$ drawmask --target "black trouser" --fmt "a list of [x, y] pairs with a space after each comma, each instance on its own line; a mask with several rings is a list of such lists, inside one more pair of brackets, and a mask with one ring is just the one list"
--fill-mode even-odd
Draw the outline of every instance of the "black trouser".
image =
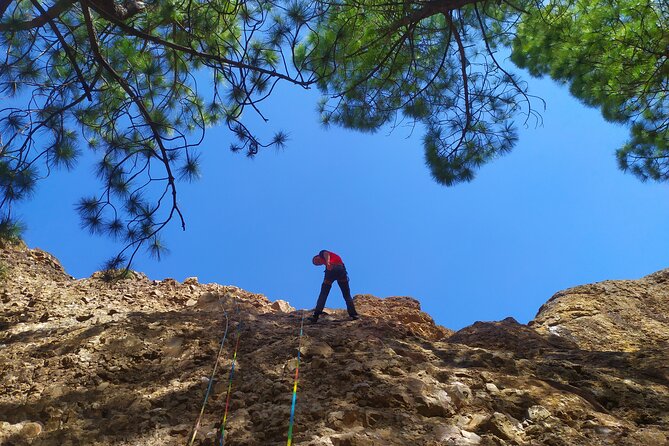
[[322, 313], [333, 282], [337, 281], [342, 293], [344, 299], [346, 303], [347, 311], [350, 316], [355, 316], [357, 315], [351, 295], [349, 284], [349, 279], [344, 265], [334, 265], [331, 270], [326, 270], [324, 280], [321, 287], [321, 291], [314, 312], [314, 316], [318, 317]]

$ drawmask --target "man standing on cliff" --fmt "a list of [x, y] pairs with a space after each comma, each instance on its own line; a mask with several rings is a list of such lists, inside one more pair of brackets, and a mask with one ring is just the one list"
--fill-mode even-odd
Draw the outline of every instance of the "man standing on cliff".
[[309, 318], [312, 323], [316, 323], [323, 310], [333, 282], [336, 280], [341, 290], [344, 299], [346, 303], [348, 313], [351, 319], [358, 319], [359, 317], [354, 306], [350, 291], [348, 275], [344, 264], [340, 256], [332, 252], [325, 250], [321, 250], [318, 255], [313, 257], [312, 262], [316, 266], [321, 265], [325, 265], [325, 276], [323, 281], [315, 310], [313, 316]]

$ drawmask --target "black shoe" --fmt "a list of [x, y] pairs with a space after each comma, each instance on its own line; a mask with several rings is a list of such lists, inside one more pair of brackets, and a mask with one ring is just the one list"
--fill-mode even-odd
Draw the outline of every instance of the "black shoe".
[[353, 315], [350, 315], [350, 320], [356, 320], [360, 319], [360, 316], [357, 314]]
[[311, 317], [307, 317], [307, 321], [312, 324], [316, 324], [318, 321], [318, 316], [309, 316]]

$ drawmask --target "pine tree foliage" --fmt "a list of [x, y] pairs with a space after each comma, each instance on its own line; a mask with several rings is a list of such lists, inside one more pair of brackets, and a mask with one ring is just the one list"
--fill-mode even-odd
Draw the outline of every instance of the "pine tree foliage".
[[620, 167], [633, 173], [643, 180], [669, 181], [669, 0], [622, 0], [616, 1], [570, 0], [543, 2], [536, 12], [524, 17], [513, 40], [513, 61], [536, 76], [549, 75], [554, 79], [568, 84], [572, 94], [588, 105], [600, 108], [603, 115], [609, 121], [623, 123], [630, 126], [630, 140], [616, 152]]
[[[4, 227], [12, 229], [12, 204], [29, 197], [39, 179], [47, 176], [52, 168], [72, 169], [83, 149], [93, 151], [98, 158], [96, 172], [102, 184], [101, 191], [82, 198], [77, 207], [84, 226], [94, 233], [107, 234], [120, 241], [126, 248], [106, 265], [113, 270], [130, 261], [142, 246], [157, 259], [166, 251], [158, 233], [175, 218], [185, 229], [185, 221], [178, 204], [177, 183], [196, 179], [200, 173], [197, 149], [208, 126], [226, 124], [237, 138], [233, 148], [253, 157], [262, 147], [285, 145], [286, 135], [280, 132], [269, 141], [262, 141], [240, 121], [244, 110], [251, 108], [260, 114], [259, 103], [268, 96], [277, 82], [284, 81], [306, 88], [315, 80], [300, 66], [293, 64], [291, 54], [314, 11], [298, 2], [287, 5], [269, 0], [124, 0], [0, 0], [0, 197], [0, 215]], [[199, 85], [197, 79], [208, 79], [206, 89]]]
[[403, 122], [413, 125], [421, 124], [425, 127], [424, 145], [426, 160], [436, 180], [447, 185], [470, 180], [481, 165], [511, 150], [516, 140], [517, 119], [523, 123], [540, 118], [535, 112], [525, 84], [515, 75], [503, 67], [504, 57], [498, 46], [508, 33], [512, 32], [521, 16], [520, 5], [504, 2], [474, 1], [432, 1], [357, 0], [320, 3], [324, 12], [315, 30], [298, 52], [298, 62], [308, 55], [319, 78], [318, 86], [325, 95], [320, 110], [324, 124], [332, 123], [365, 131], [375, 131], [385, 124], [398, 125]]
[[400, 122], [419, 123], [425, 127], [424, 145], [426, 160], [437, 180], [447, 185], [470, 180], [481, 165], [510, 150], [515, 145], [517, 124], [538, 117], [525, 84], [503, 66], [504, 55], [511, 51], [513, 63], [536, 76], [549, 74], [555, 79], [569, 84], [571, 92], [588, 105], [601, 108], [604, 118], [630, 126], [631, 139], [618, 151], [619, 166], [634, 173], [642, 179], [669, 180], [669, 107], [667, 101], [669, 82], [669, 5], [667, 0], [624, 0], [620, 1], [564, 0], [545, 1], [519, 0], [500, 1], [470, 0], [395, 1], [377, 0], [332, 1], [322, 0], [320, 4], [323, 13], [302, 51], [312, 57], [313, 68], [319, 75], [319, 87], [325, 95], [320, 108], [323, 122], [366, 131], [375, 131], [385, 124], [396, 125]]
[[[447, 185], [471, 180], [482, 165], [510, 151], [516, 143], [518, 126], [541, 121], [525, 83], [506, 64], [507, 57], [534, 76], [548, 75], [570, 85], [571, 92], [587, 104], [600, 108], [605, 118], [631, 126], [631, 140], [617, 152], [620, 166], [644, 179], [669, 180], [669, 4], [668, 0], [313, 0], [15, 0], [0, 1], [0, 230], [15, 234], [18, 228], [12, 214], [12, 204], [30, 197], [38, 181], [56, 168], [72, 169], [82, 151], [89, 150], [97, 155], [96, 173], [103, 186], [98, 193], [88, 193], [77, 206], [84, 228], [118, 239], [125, 248], [106, 265], [111, 271], [132, 260], [141, 247], [158, 259], [167, 251], [159, 233], [173, 219], [186, 226], [177, 198], [177, 184], [200, 177], [198, 147], [208, 126], [227, 125], [236, 140], [229, 148], [252, 157], [268, 146], [283, 147], [288, 137], [280, 131], [267, 141], [259, 139], [241, 120], [243, 111], [250, 109], [261, 115], [260, 105], [280, 81], [306, 88], [315, 83], [323, 94], [319, 109], [323, 123], [372, 132], [386, 126], [411, 125], [424, 130], [423, 143], [426, 161], [437, 181]], [[208, 78], [206, 89], [197, 83]]]

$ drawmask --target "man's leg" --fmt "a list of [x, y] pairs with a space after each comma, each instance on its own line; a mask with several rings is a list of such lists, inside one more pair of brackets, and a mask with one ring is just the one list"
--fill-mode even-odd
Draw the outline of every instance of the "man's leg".
[[314, 311], [314, 319], [317, 319], [318, 317], [323, 311], [326, 301], [332, 285], [332, 283], [325, 279], [322, 284], [320, 293], [318, 298], [316, 307]]
[[344, 276], [346, 277], [336, 280], [341, 290], [344, 299], [346, 303], [348, 313], [350, 317], [358, 317], [357, 312], [354, 305], [353, 298], [352, 300], [349, 284], [348, 277]]

